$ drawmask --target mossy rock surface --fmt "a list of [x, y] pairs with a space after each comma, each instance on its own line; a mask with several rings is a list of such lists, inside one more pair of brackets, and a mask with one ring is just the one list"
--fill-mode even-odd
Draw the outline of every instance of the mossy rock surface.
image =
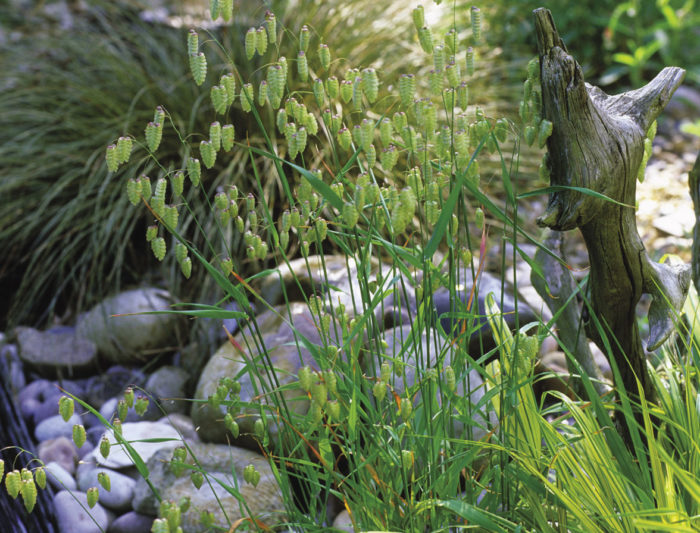
[[[200, 512], [207, 510], [213, 513], [216, 525], [228, 530], [231, 524], [243, 517], [242, 511], [246, 506], [252, 515], [266, 524], [273, 525], [284, 521], [284, 502], [275, 478], [266, 459], [259, 454], [250, 450], [224, 445], [192, 443], [190, 447], [201, 469], [206, 472], [204, 482], [199, 489], [195, 488], [190, 478], [191, 470], [185, 469], [184, 474], [178, 477], [172, 472], [169, 462], [172, 457], [172, 450], [160, 450], [146, 462], [150, 473], [149, 479], [158, 491], [161, 499], [178, 502], [182, 497], [189, 497], [191, 502], [190, 508], [182, 517], [183, 530], [192, 533], [201, 533], [208, 530], [199, 523]], [[146, 481], [140, 478], [134, 489], [133, 507], [137, 512], [153, 516], [157, 515], [159, 503]], [[260, 474], [260, 479], [256, 487], [243, 480], [243, 469], [251, 463]], [[222, 484], [233, 488], [240, 495], [240, 499], [229, 493]], [[188, 463], [193, 464], [192, 458], [188, 456]]]
[[[288, 408], [292, 413], [303, 415], [307, 413], [309, 403], [307, 394], [298, 387], [283, 387], [297, 381], [298, 370], [307, 364], [313, 369], [318, 369], [318, 365], [309, 350], [304, 347], [300, 335], [313, 345], [321, 345], [321, 336], [314, 318], [305, 303], [295, 302], [286, 307], [281, 305], [256, 317], [257, 326], [268, 355], [263, 352], [253, 324], [248, 324], [234, 338], [235, 346], [228, 341], [211, 357], [199, 379], [191, 415], [203, 441], [224, 443], [232, 437], [223, 424], [224, 406], [214, 410], [206, 401], [216, 390], [222, 377], [231, 377], [241, 384], [240, 400], [256, 405], [262, 402], [269, 405], [275, 405], [270, 393], [260, 397], [261, 392], [284, 388], [281, 393]], [[259, 449], [252, 436], [254, 423], [260, 417], [260, 409], [256, 407], [244, 407], [236, 417], [240, 430], [239, 444]], [[270, 437], [274, 440], [278, 433], [278, 424], [268, 417], [267, 430]], [[264, 384], [249, 369], [258, 364], [258, 373], [266, 379]], [[274, 368], [277, 383], [272, 383], [270, 368]]]

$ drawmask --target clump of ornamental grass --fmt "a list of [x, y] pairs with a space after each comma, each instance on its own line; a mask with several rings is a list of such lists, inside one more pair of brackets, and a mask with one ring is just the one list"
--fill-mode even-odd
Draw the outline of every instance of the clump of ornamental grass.
[[[4, 209], [0, 215], [0, 237], [6, 257], [0, 277], [10, 309], [2, 321], [43, 323], [49, 317], [89, 305], [121, 285], [138, 281], [151, 266], [141, 259], [144, 247], [129, 237], [146, 229], [144, 216], [132, 216], [128, 201], [122, 196], [123, 180], [137, 173], [133, 168], [118, 174], [108, 174], [103, 149], [115, 131], [124, 132], [148, 119], [145, 110], [166, 98], [171, 102], [170, 118], [182, 125], [188, 124], [199, 105], [196, 92], [186, 81], [187, 70], [179, 55], [184, 33], [164, 26], [157, 37], [132, 9], [95, 2], [70, 30], [28, 34], [2, 51], [7, 85], [0, 94], [1, 128], [0, 167], [4, 177], [0, 186]], [[161, 150], [177, 160], [182, 145], [166, 139]], [[144, 155], [135, 148], [134, 157], [141, 159]]]
[[[521, 395], [528, 394], [527, 389], [516, 388], [521, 401], [517, 402], [516, 425], [504, 428], [506, 443], [502, 453], [510, 457], [501, 474], [502, 498], [485, 495], [495, 506], [507, 502], [513, 509], [517, 523], [535, 530], [574, 531], [695, 531], [698, 526], [700, 464], [695, 436], [700, 420], [697, 404], [699, 377], [697, 370], [698, 350], [698, 297], [692, 286], [678, 323], [678, 342], [665, 344], [658, 355], [659, 363], [652, 375], [659, 405], [648, 404], [639, 386], [640, 404], [635, 406], [625, 391], [616, 391], [620, 401], [613, 403], [609, 397], [598, 398], [587, 375], [579, 370], [589, 401], [577, 401], [558, 392], [549, 393], [557, 400], [547, 409], [538, 408]], [[618, 435], [611, 414], [624, 417], [631, 430], [633, 445], [630, 449]], [[634, 422], [636, 413], [643, 412], [641, 425]], [[602, 336], [605, 328], [592, 316]], [[567, 353], [570, 363], [576, 366], [574, 356]], [[510, 387], [503, 393], [507, 402], [509, 394]]]
[[[164, 165], [157, 149], [167, 133], [185, 139], [185, 135], [167, 121], [165, 107], [157, 107], [145, 130], [145, 143], [161, 171], [128, 180], [126, 192], [133, 205], [145, 205], [155, 221], [145, 235], [158, 261], [172, 253], [185, 278], [203, 268], [221, 285], [223, 301], [236, 302], [241, 310], [234, 314], [252, 317], [251, 302], [259, 305], [246, 265], [285, 263], [299, 253], [303, 259], [325, 251], [326, 241], [358, 265], [359, 292], [348, 306], [329, 299], [309, 296], [308, 306], [324, 342], [310, 347], [316, 363], [300, 370], [298, 387], [311, 400], [307, 415], [291, 413], [277, 389], [266, 391], [269, 403], [243, 406], [229, 384], [222, 383], [209, 404], [226, 407], [225, 425], [235, 438], [240, 430], [236, 419], [244, 407], [259, 412], [254, 435], [276, 463], [291, 525], [304, 528], [327, 521], [326, 510], [330, 498], [340, 499], [362, 527], [416, 529], [462, 520], [450, 502], [465, 487], [474, 502], [483, 488], [474, 475], [488, 445], [475, 440], [489, 432], [488, 395], [478, 404], [456, 390], [469, 390], [470, 371], [478, 366], [465, 349], [474, 317], [455, 295], [457, 286], [480, 269], [471, 248], [485, 243], [486, 213], [507, 226], [513, 221], [481, 191], [478, 157], [485, 152], [501, 158], [499, 144], [512, 134], [513, 125], [470, 104], [470, 79], [477, 69], [482, 30], [479, 8], [472, 8], [469, 37], [460, 37], [455, 27], [434, 35], [420, 5], [412, 11], [413, 32], [431, 67], [424, 74], [402, 73], [390, 92], [374, 66], [351, 67], [335, 59], [333, 48], [307, 24], [292, 33], [270, 11], [244, 33], [244, 59], [227, 56], [226, 47], [193, 28], [186, 36], [190, 70], [195, 85], [213, 79], [208, 97], [217, 116], [181, 167]], [[253, 164], [254, 187], [246, 191], [234, 183], [206, 199], [206, 183], [216, 162], [240, 151], [273, 162], [287, 208], [279, 214], [263, 187], [266, 182]], [[412, 333], [402, 344], [389, 346], [374, 312], [388, 295], [405, 296], [416, 294], [418, 307], [408, 310]], [[219, 221], [222, 238], [209, 240], [205, 249], [197, 249], [182, 222], [191, 210], [187, 189], [209, 201]], [[450, 289], [462, 329], [438, 333], [432, 313], [432, 293], [442, 285]], [[121, 136], [106, 148], [105, 160], [113, 173], [129, 162], [131, 142]], [[250, 114], [261, 127], [265, 143], [257, 146], [229, 120], [239, 112]], [[264, 349], [247, 370], [262, 382], [275, 383], [275, 370]], [[265, 65], [251, 81], [242, 76], [238, 61], [257, 61]], [[228, 231], [242, 236], [246, 245], [244, 258], [230, 253]], [[279, 42], [293, 38], [299, 48], [292, 57], [281, 55]], [[210, 69], [211, 51], [230, 60], [226, 69]], [[263, 117], [273, 113], [276, 133], [265, 131]], [[389, 261], [389, 271], [372, 272], [371, 263]], [[267, 436], [269, 423], [278, 426], [277, 442]], [[416, 378], [404, 387], [397, 384], [411, 374]], [[417, 355], [407, 370], [405, 362], [412, 351]], [[453, 343], [438, 340], [452, 334], [458, 339]], [[425, 349], [412, 337], [429, 339]], [[435, 260], [437, 249], [444, 250], [443, 260]], [[255, 344], [265, 345], [259, 332]], [[208, 312], [199, 306], [194, 316]], [[490, 396], [501, 388], [496, 382]]]
[[[185, 40], [188, 27], [178, 28], [161, 23], [144, 22], [133, 3], [100, 1], [74, 13], [74, 27], [67, 31], [47, 27], [38, 32], [32, 25], [20, 26], [24, 35], [0, 49], [5, 72], [1, 97], [0, 169], [5, 177], [0, 185], [4, 208], [0, 218], [0, 238], [6, 258], [0, 271], [0, 285], [9, 296], [0, 310], [0, 323], [7, 325], [22, 323], [44, 324], [57, 315], [74, 314], [127, 285], [141, 282], [153, 268], [153, 261], [144, 260], [144, 243], [130, 236], [144, 233], [150, 221], [145, 212], [132, 209], [121, 193], [126, 179], [139, 176], [134, 166], [122, 167], [118, 173], [108, 174], [103, 150], [116, 132], [133, 140], [133, 157], [141, 160], [148, 154], [136, 137], [150, 120], [154, 107], [163, 104], [168, 118], [184, 133], [205, 131], [215, 115], [209, 98], [202, 98], [214, 81], [211, 75], [201, 90], [191, 83]], [[363, 35], [354, 29], [369, 27], [368, 21], [379, 18], [377, 4], [365, 0], [356, 3], [361, 9], [349, 16], [344, 2], [323, 2], [307, 10], [276, 1], [267, 6], [280, 16], [280, 29], [287, 23], [296, 29], [304, 23], [328, 36], [337, 54], [336, 63], [350, 57], [362, 64], [375, 60], [379, 52], [392, 68], [401, 69], [409, 57], [384, 28], [373, 27]], [[263, 7], [237, 6], [236, 17], [201, 31], [203, 40], [218, 39], [234, 56], [242, 58], [248, 17], [264, 15]], [[215, 284], [198, 270], [186, 285], [177, 267], [167, 265], [151, 276], [166, 282], [171, 291], [187, 299], [210, 301]], [[249, 155], [239, 150], [223, 163], [216, 163], [208, 183], [213, 196], [222, 183], [243, 182], [247, 190], [254, 180]], [[167, 134], [158, 150], [162, 160], [185, 162], [189, 156], [189, 145]], [[216, 234], [216, 219], [209, 207], [196, 202], [191, 205], [206, 236]], [[263, 138], [250, 114], [238, 113], [230, 119], [238, 129]], [[264, 183], [266, 194], [279, 207], [284, 208], [281, 184], [272, 178]], [[209, 47], [209, 70], [225, 68], [226, 57]], [[261, 67], [254, 61], [239, 65], [245, 79], [254, 79]], [[244, 239], [230, 235], [233, 257], [246, 256]], [[254, 156], [260, 174], [273, 175], [271, 160]], [[296, 43], [280, 31], [280, 47], [296, 51]], [[268, 131], [273, 132], [274, 116], [260, 116]], [[400, 11], [393, 7], [390, 18], [401, 21]], [[195, 236], [193, 243], [203, 249], [206, 240]], [[402, 18], [411, 23], [404, 7]], [[186, 18], [173, 16], [173, 24]]]

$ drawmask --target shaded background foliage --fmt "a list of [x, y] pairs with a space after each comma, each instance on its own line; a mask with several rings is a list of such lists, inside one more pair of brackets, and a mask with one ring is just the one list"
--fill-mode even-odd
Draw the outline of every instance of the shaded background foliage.
[[[227, 70], [226, 57], [216, 54], [216, 39], [231, 51], [243, 78], [254, 81], [265, 73], [261, 60], [244, 61], [243, 38], [248, 26], [259, 25], [267, 8], [274, 11], [283, 25], [295, 29], [305, 23], [331, 47], [338, 76], [349, 66], [375, 66], [383, 80], [394, 80], [399, 73], [426, 67], [417, 46], [396, 38], [397, 33], [412, 35], [410, 6], [364, 0], [347, 1], [311, 1], [239, 2], [233, 25], [210, 29], [207, 53], [211, 72], [204, 86], [198, 89], [189, 78], [185, 46], [185, 32], [196, 21], [186, 12], [192, 5], [182, 5], [181, 27], [142, 18], [150, 3], [133, 0], [110, 2], [99, 0], [88, 5], [66, 4], [73, 25], [49, 20], [45, 14], [49, 3], [0, 6], [0, 61], [4, 69], [0, 98], [0, 248], [4, 257], [0, 267], [0, 330], [21, 322], [40, 326], [60, 317], [66, 320], [120, 287], [147, 281], [164, 283], [182, 300], [206, 301], [215, 297], [215, 289], [197, 268], [192, 281], [185, 283], [173, 261], [156, 264], [142, 237], [149, 220], [144, 211], [129, 205], [124, 193], [125, 182], [137, 172], [145, 172], [155, 179], [169, 169], [160, 168], [138, 147], [132, 157], [142, 162], [109, 175], [104, 162], [104, 147], [126, 132], [139, 138], [156, 105], [164, 105], [170, 117], [157, 158], [181, 166], [198, 138], [190, 133], [205, 131], [215, 116], [208, 99], [210, 84]], [[533, 55], [534, 39], [530, 10], [543, 4], [551, 9], [566, 42], [571, 44], [591, 81], [621, 88], [653, 75], [663, 64], [677, 64], [689, 70], [688, 81], [700, 80], [697, 46], [698, 27], [693, 1], [620, 2], [587, 0], [548, 2], [526, 0], [522, 2], [496, 2], [482, 7], [489, 30], [482, 64], [489, 64], [477, 74], [477, 82], [489, 91], [473, 91], [476, 96], [515, 113], [524, 63]], [[236, 183], [244, 191], [252, 185], [251, 158], [240, 149], [232, 157], [220, 160], [206, 185], [210, 197], [224, 184]], [[281, 189], [268, 160], [258, 160], [267, 204], [277, 211], [285, 208]], [[218, 229], [211, 209], [202, 201], [192, 203], [205, 231], [193, 242], [201, 250]], [[620, 62], [614, 51], [635, 57], [636, 50], [651, 44], [656, 52], [633, 67]], [[235, 108], [228, 118], [239, 132], [254, 131], [252, 117]], [[473, 2], [455, 2], [453, 12], [458, 26], [468, 27], [468, 8]], [[287, 32], [282, 38], [279, 55], [295, 56], [296, 36]], [[244, 256], [240, 234], [225, 235], [235, 259]], [[241, 260], [235, 265], [244, 275], [250, 274], [250, 266]], [[272, 112], [267, 112], [268, 132], [274, 132]], [[321, 165], [325, 147], [317, 146], [317, 163]], [[183, 144], [173, 132], [173, 124], [188, 142]], [[449, 15], [439, 18], [444, 27], [451, 23]], [[674, 23], [668, 9], [679, 15]], [[436, 6], [424, 1], [427, 10]]]

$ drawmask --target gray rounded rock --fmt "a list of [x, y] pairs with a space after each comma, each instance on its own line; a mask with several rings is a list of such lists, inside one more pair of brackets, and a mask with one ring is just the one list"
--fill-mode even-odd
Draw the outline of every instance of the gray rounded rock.
[[177, 322], [177, 316], [168, 314], [137, 314], [147, 312], [168, 310], [172, 302], [170, 295], [167, 291], [154, 288], [145, 288], [124, 292], [103, 301], [80, 318], [76, 330], [78, 335], [95, 343], [100, 354], [110, 362], [124, 364], [141, 363], [149, 360], [160, 351], [164, 351], [172, 348]]
[[77, 489], [77, 485], [75, 480], [72, 475], [63, 468], [59, 463], [54, 462], [50, 462], [45, 465], [45, 469], [47, 474], [47, 479], [54, 488], [58, 490], [66, 490], [73, 491]]
[[174, 428], [180, 433], [182, 437], [188, 441], [199, 441], [200, 439], [195, 426], [190, 417], [177, 413], [173, 413], [156, 421], [158, 422], [171, 425]]
[[34, 434], [36, 439], [40, 442], [57, 438], [62, 436], [72, 438], [73, 425], [81, 424], [81, 417], [75, 412], [68, 421], [64, 421], [61, 415], [55, 415], [44, 420], [36, 426]]
[[[215, 478], [232, 487], [235, 483], [232, 477], [232, 472], [236, 474], [240, 497], [246, 502], [251, 514], [271, 526], [284, 521], [284, 504], [280, 490], [267, 460], [257, 453], [250, 450], [224, 445], [194, 443], [189, 446], [208, 478]], [[172, 451], [160, 450], [146, 463], [150, 473], [149, 481], [155, 486], [163, 500], [179, 501], [183, 496], [189, 496], [191, 500], [190, 509], [183, 517], [182, 528], [189, 533], [202, 533], [206, 530], [198, 523], [201, 511], [208, 510], [214, 514], [216, 525], [228, 529], [229, 525], [222, 510], [222, 506], [231, 523], [241, 518], [241, 502], [228, 492], [217, 482], [212, 479], [210, 483], [204, 482], [198, 491], [194, 488], [187, 472], [178, 478], [172, 471], [169, 462], [172, 457]], [[133, 505], [137, 512], [155, 516], [158, 510], [158, 502], [145, 480], [139, 479], [135, 487]], [[255, 487], [243, 481], [243, 469], [251, 463], [261, 475], [259, 484]]]
[[[99, 501], [105, 507], [114, 511], [123, 512], [131, 509], [131, 501], [133, 497], [133, 491], [136, 481], [125, 475], [110, 469], [97, 467], [99, 468], [81, 469], [78, 474], [77, 484], [80, 490], [85, 492], [91, 487], [98, 487], [100, 494]], [[104, 473], [109, 477], [110, 483], [110, 491], [105, 490], [99, 483], [98, 478], [98, 473]]]
[[134, 511], [130, 511], [117, 518], [111, 525], [107, 533], [150, 533], [154, 518], [154, 517], [138, 513]]
[[78, 451], [76, 446], [72, 440], [65, 436], [61, 436], [54, 439], [46, 440], [40, 443], [38, 447], [37, 454], [39, 459], [46, 464], [52, 462], [59, 464], [68, 474], [73, 474], [78, 457]]
[[99, 411], [101, 416], [107, 420], [110, 421], [115, 413], [118, 405], [118, 398], [111, 398], [105, 401]]
[[39, 379], [30, 383], [20, 390], [18, 394], [17, 399], [22, 416], [26, 419], [33, 418], [35, 411], [39, 407], [49, 394], [53, 394], [57, 389], [54, 383], [45, 379]]
[[333, 528], [340, 531], [351, 533], [355, 531], [351, 518], [347, 510], [343, 510], [336, 516], [333, 522]]
[[[155, 452], [161, 449], [171, 450], [176, 447], [182, 445], [181, 437], [175, 428], [168, 424], [153, 422], [122, 423], [122, 436], [125, 441], [129, 442], [134, 451], [140, 456], [143, 461], [147, 461]], [[111, 444], [111, 451], [106, 459], [102, 456], [98, 447], [88, 457], [94, 460], [101, 466], [118, 469], [132, 466], [133, 462], [128, 452], [115, 440], [114, 433], [110, 430], [103, 433], [108, 439]], [[145, 442], [150, 439], [165, 439], [159, 442]]]
[[[279, 274], [275, 272], [263, 279], [260, 289], [260, 296], [271, 305], [283, 304], [285, 294], [289, 301], [301, 301], [313, 295], [318, 295], [322, 297], [326, 308], [340, 304], [344, 305], [347, 315], [352, 318], [356, 309], [360, 310], [364, 308], [361, 297], [362, 291], [359, 279], [359, 273], [356, 261], [343, 255], [317, 255], [295, 260], [278, 266]], [[370, 267], [369, 279], [376, 281], [379, 277], [385, 282], [382, 287], [383, 301], [374, 308], [375, 316], [381, 328], [397, 326], [409, 322], [409, 310], [414, 316], [417, 308], [412, 282], [395, 271], [393, 265], [380, 263], [373, 258]], [[408, 290], [403, 291], [405, 283], [409, 285]]]
[[[486, 298], [489, 293], [494, 293], [494, 299], [498, 306], [502, 306], [503, 317], [511, 330], [515, 330], [516, 323], [520, 326], [539, 320], [535, 312], [521, 299], [516, 302], [512, 288], [507, 284], [503, 285], [499, 278], [487, 272], [481, 272], [477, 287], [472, 295], [473, 285], [470, 272], [466, 271], [461, 275], [464, 282], [457, 287], [454, 301], [449, 290], [445, 288], [437, 289], [433, 295], [433, 305], [440, 321], [440, 325], [447, 334], [457, 337], [462, 336], [462, 327], [468, 324], [470, 329], [464, 333], [469, 335], [467, 340], [469, 353], [477, 359], [479, 354], [485, 354], [496, 347], [496, 343], [486, 317]], [[471, 308], [467, 312], [467, 303], [473, 298]]]
[[23, 362], [42, 375], [52, 378], [58, 376], [67, 377], [88, 375], [96, 368], [97, 358], [97, 352], [95, 344], [76, 334], [75, 329], [66, 327], [54, 328], [44, 331], [26, 327], [17, 327], [15, 331], [20, 349], [20, 356]]
[[190, 403], [185, 400], [185, 391], [189, 376], [187, 372], [181, 368], [173, 366], [163, 366], [155, 371], [149, 378], [144, 388], [149, 393], [156, 399], [166, 414], [175, 413], [186, 413]]
[[98, 409], [109, 399], [115, 397], [119, 398], [126, 387], [130, 386], [143, 387], [146, 377], [140, 369], [136, 368], [128, 368], [121, 365], [113, 365], [105, 372], [91, 377], [87, 379], [84, 386], [85, 390], [85, 398], [86, 402]]
[[54, 498], [54, 504], [55, 512], [59, 533], [101, 533], [107, 529], [115, 516], [98, 503], [91, 509], [87, 506], [87, 494], [75, 491], [71, 492], [64, 490], [57, 493]]
[[56, 387], [51, 394], [47, 395], [42, 402], [35, 406], [32, 417], [35, 425], [37, 425], [44, 420], [52, 416], [59, 414], [58, 406], [59, 400], [63, 395]]
[[[283, 306], [265, 312], [256, 318], [271, 365], [275, 370], [278, 382], [281, 387], [296, 381], [299, 368], [305, 365], [318, 368], [316, 361], [300, 340], [298, 349], [295, 334], [288, 322], [290, 316], [297, 333], [303, 335], [311, 344], [320, 345], [321, 337], [307, 304], [296, 302], [289, 305], [289, 310]], [[240, 398], [243, 402], [257, 402], [258, 391], [269, 390], [274, 386], [263, 377], [266, 383], [260, 383], [252, 371], [247, 371], [247, 362], [230, 342], [226, 342], [210, 359], [200, 377], [195, 394], [195, 400], [204, 400], [205, 403], [195, 403], [192, 412], [192, 419], [203, 441], [225, 443], [231, 436], [221, 422], [224, 408], [214, 409], [205, 402], [216, 390], [222, 377], [240, 375], [237, 382], [241, 385]], [[257, 443], [250, 437], [259, 414], [258, 408], [243, 408], [237, 419], [241, 434], [237, 443], [257, 449]], [[283, 392], [287, 406], [292, 411], [302, 415], [307, 412], [309, 403], [306, 394], [299, 388], [289, 388]], [[250, 325], [246, 325], [234, 338], [238, 346], [257, 346], [257, 340], [251, 330]], [[259, 353], [247, 353], [247, 359], [267, 364]], [[274, 423], [269, 423], [267, 429], [271, 438], [277, 438], [277, 428]], [[336, 330], [331, 326], [331, 333]]]

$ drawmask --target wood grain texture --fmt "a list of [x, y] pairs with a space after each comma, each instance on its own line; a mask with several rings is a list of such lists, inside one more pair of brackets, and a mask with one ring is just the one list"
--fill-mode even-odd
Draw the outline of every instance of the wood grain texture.
[[646, 400], [654, 401], [655, 395], [647, 370], [646, 355], [636, 323], [635, 309], [643, 292], [654, 296], [649, 314], [650, 334], [647, 348], [655, 351], [674, 330], [673, 315], [682, 306], [690, 281], [689, 265], [669, 265], [656, 263], [649, 258], [637, 230], [635, 214], [636, 178], [643, 157], [646, 132], [684, 79], [685, 71], [676, 67], [665, 68], [647, 86], [612, 96], [585, 82], [581, 67], [568, 52], [557, 32], [550, 11], [540, 8], [534, 12], [540, 62], [543, 107], [542, 116], [553, 123], [553, 132], [548, 142], [551, 185], [584, 188], [608, 197], [603, 198], [575, 190], [560, 190], [550, 195], [547, 210], [538, 220], [539, 225], [562, 231], [580, 228], [590, 256], [589, 292], [593, 314], [605, 330], [609, 349], [592, 319], [587, 325], [587, 333], [605, 353], [611, 353], [620, 371], [621, 379], [616, 385], [632, 396], [637, 396], [637, 379], [641, 384]]

